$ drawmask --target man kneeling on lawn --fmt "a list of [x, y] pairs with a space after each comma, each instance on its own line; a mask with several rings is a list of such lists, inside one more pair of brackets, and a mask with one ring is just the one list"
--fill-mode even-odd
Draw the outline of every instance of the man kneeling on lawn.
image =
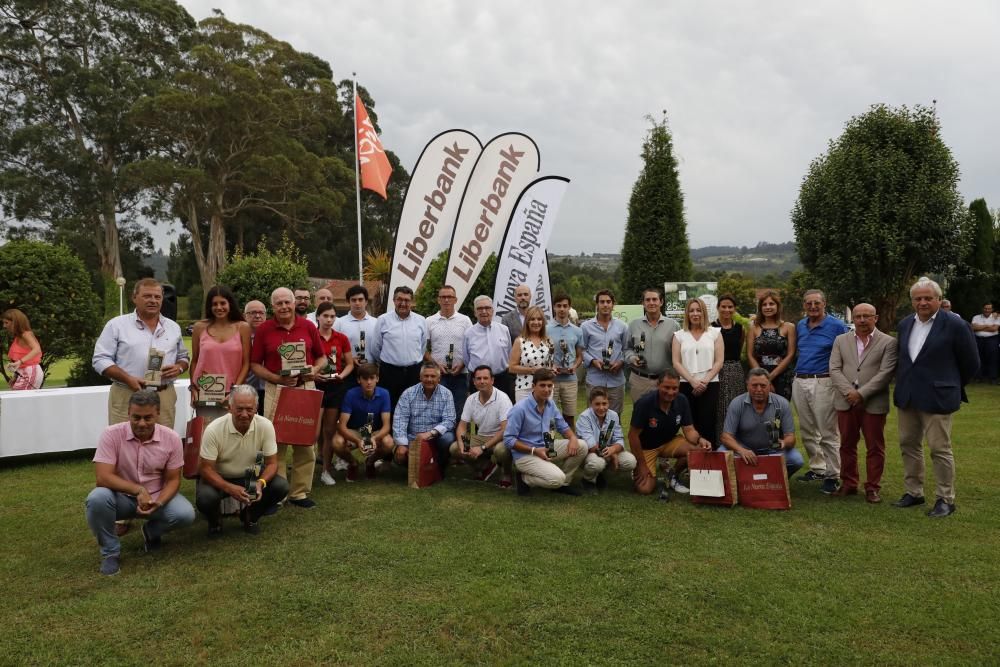
[[804, 463], [803, 457], [795, 448], [794, 419], [789, 401], [779, 394], [770, 392], [771, 383], [766, 369], [756, 368], [749, 372], [747, 382], [748, 393], [737, 396], [728, 406], [722, 434], [720, 451], [730, 450], [750, 465], [756, 465], [757, 456], [774, 455], [784, 456], [787, 473], [790, 478]]
[[[580, 492], [570, 486], [573, 476], [587, 455], [587, 449], [582, 446], [552, 399], [555, 375], [551, 369], [543, 368], [534, 371], [532, 393], [516, 404], [509, 414], [503, 442], [512, 453], [516, 470], [515, 478], [518, 495], [528, 495], [531, 487], [538, 486], [569, 495], [579, 496]], [[567, 439], [555, 440], [553, 431], [561, 434]]]
[[583, 482], [584, 490], [591, 494], [596, 494], [598, 490], [606, 487], [606, 468], [609, 464], [612, 470], [620, 470], [630, 473], [636, 468], [636, 458], [629, 452], [625, 450], [624, 440], [620, 417], [615, 411], [611, 410], [607, 391], [601, 387], [595, 387], [590, 391], [589, 401], [590, 407], [579, 416], [576, 423], [578, 437], [582, 445], [589, 450], [584, 462]]
[[[450, 447], [451, 456], [469, 461], [481, 466], [477, 480], [487, 481], [499, 464], [504, 472], [500, 484], [501, 488], [511, 487], [512, 457], [502, 441], [512, 403], [506, 394], [495, 388], [492, 370], [488, 365], [480, 365], [473, 371], [473, 381], [478, 391], [467, 398], [464, 404], [462, 414], [456, 429], [456, 441]], [[472, 435], [471, 428], [474, 424], [478, 430]]]
[[680, 382], [678, 373], [671, 368], [665, 370], [659, 375], [655, 391], [650, 391], [635, 402], [628, 436], [630, 449], [638, 460], [634, 476], [634, 489], [638, 494], [649, 495], [656, 489], [656, 466], [658, 457], [677, 459], [668, 483], [664, 481], [660, 499], [667, 499], [666, 483], [677, 493], [688, 493], [688, 489], [677, 477], [687, 466], [687, 453], [696, 448], [710, 450], [712, 445], [695, 430], [689, 403], [684, 395], [679, 393]]
[[393, 443], [391, 432], [391, 400], [387, 389], [378, 386], [379, 377], [378, 366], [374, 364], [360, 364], [357, 371], [358, 386], [348, 390], [342, 402], [337, 434], [333, 437], [333, 452], [348, 465], [346, 480], [353, 483], [357, 478], [357, 464], [352, 451], [359, 448], [365, 456], [367, 478], [374, 479], [376, 475], [375, 462], [391, 454]]
[[[287, 495], [289, 486], [285, 478], [276, 475], [278, 466], [277, 447], [274, 428], [271, 422], [257, 413], [258, 394], [255, 388], [248, 385], [234, 385], [229, 396], [230, 415], [215, 420], [206, 428], [202, 438], [199, 466], [200, 478], [197, 484], [196, 501], [198, 509], [207, 519], [209, 537], [216, 537], [222, 534], [221, 502], [227, 495], [241, 505], [240, 515], [245, 531], [251, 534], [259, 533], [258, 520]], [[257, 467], [258, 453], [262, 455], [262, 466]]]
[[400, 465], [407, 465], [409, 450], [417, 441], [435, 447], [437, 462], [443, 478], [447, 467], [449, 448], [455, 440], [454, 432], [456, 416], [452, 393], [445, 387], [440, 385], [441, 371], [435, 363], [424, 363], [420, 370], [420, 383], [405, 390], [400, 398], [393, 416], [393, 437], [395, 444], [392, 455], [394, 462]]
[[99, 544], [102, 558], [100, 572], [105, 575], [116, 575], [120, 569], [120, 540], [115, 531], [115, 520], [135, 518], [147, 519], [142, 529], [144, 551], [150, 552], [160, 548], [162, 534], [177, 528], [191, 525], [195, 520], [194, 507], [178, 493], [183, 465], [183, 451], [180, 438], [174, 431], [157, 423], [160, 411], [160, 394], [150, 390], [141, 390], [132, 394], [128, 403], [128, 421], [109, 426], [102, 433], [94, 456], [96, 487], [88, 496], [86, 502], [86, 516], [88, 524]]

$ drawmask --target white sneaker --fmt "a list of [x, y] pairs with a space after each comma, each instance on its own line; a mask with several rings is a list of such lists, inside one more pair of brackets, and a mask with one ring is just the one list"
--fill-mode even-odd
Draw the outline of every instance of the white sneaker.
[[329, 472], [323, 471], [320, 476], [320, 480], [324, 485], [328, 486], [332, 486], [336, 484], [335, 479], [331, 476]]
[[690, 492], [689, 488], [676, 478], [672, 478], [670, 482], [670, 486], [673, 491], [680, 494], [689, 494]]
[[348, 469], [348, 463], [341, 458], [337, 457], [335, 462], [334, 469], [337, 471], [343, 471]]

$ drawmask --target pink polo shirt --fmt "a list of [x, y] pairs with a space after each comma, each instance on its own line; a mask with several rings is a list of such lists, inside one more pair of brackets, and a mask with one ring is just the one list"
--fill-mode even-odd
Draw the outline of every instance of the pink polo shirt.
[[157, 423], [151, 440], [142, 443], [134, 436], [129, 421], [108, 426], [101, 435], [93, 461], [97, 463], [114, 464], [116, 475], [145, 487], [153, 499], [157, 498], [164, 484], [164, 471], [183, 467], [183, 449], [179, 435], [172, 430]]

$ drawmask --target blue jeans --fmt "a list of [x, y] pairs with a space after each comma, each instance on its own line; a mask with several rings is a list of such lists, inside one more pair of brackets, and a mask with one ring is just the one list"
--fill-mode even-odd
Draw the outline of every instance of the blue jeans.
[[[137, 502], [135, 497], [103, 487], [95, 487], [86, 499], [86, 519], [91, 530], [99, 544], [102, 557], [120, 554], [120, 541], [115, 531], [115, 520], [136, 518]], [[146, 531], [150, 538], [156, 538], [173, 529], [192, 525], [195, 520], [195, 511], [189, 501], [178, 493], [166, 505], [161, 507], [147, 518]]]
[[[801, 454], [795, 447], [789, 450], [782, 450], [774, 449], [755, 451], [758, 456], [765, 455], [781, 455], [784, 457], [788, 478], [792, 477], [804, 464], [804, 460]], [[717, 451], [724, 452], [729, 450], [724, 445], [720, 445]]]

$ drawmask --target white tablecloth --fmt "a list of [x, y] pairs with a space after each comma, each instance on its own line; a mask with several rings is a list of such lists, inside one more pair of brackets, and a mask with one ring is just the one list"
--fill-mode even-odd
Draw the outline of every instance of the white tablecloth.
[[[107, 424], [107, 400], [109, 385], [95, 387], [59, 388], [24, 391], [0, 391], [0, 458], [30, 454], [54, 452], [65, 452], [96, 448], [99, 436]], [[175, 381], [177, 397], [175, 424], [173, 428], [183, 435], [190, 416], [188, 380]]]

